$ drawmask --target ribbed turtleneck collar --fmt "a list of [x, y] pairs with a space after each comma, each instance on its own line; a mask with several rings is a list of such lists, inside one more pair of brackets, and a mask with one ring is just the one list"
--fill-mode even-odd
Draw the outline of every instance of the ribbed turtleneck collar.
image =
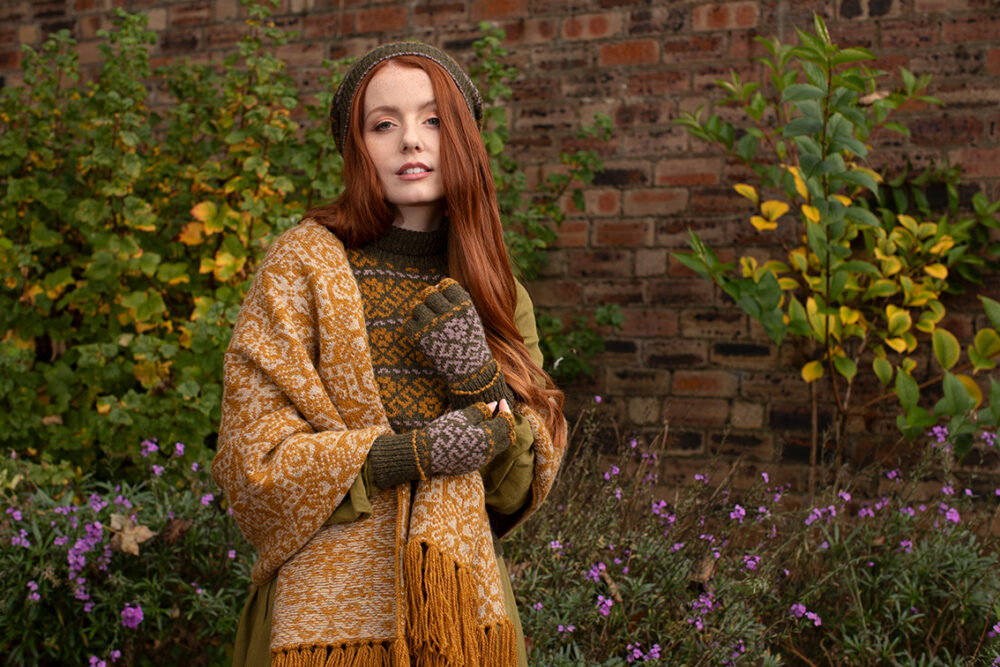
[[391, 254], [414, 257], [439, 255], [444, 252], [447, 242], [447, 225], [442, 225], [439, 229], [431, 231], [418, 231], [392, 226], [381, 236], [372, 243], [370, 247]]

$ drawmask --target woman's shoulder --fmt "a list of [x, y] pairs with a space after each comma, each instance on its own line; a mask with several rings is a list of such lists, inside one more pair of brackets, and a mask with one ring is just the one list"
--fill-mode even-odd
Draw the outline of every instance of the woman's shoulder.
[[280, 234], [269, 246], [260, 268], [269, 267], [279, 264], [286, 265], [291, 262], [306, 270], [324, 268], [328, 269], [339, 266], [347, 262], [344, 246], [331, 230], [311, 218], [306, 218], [293, 227]]

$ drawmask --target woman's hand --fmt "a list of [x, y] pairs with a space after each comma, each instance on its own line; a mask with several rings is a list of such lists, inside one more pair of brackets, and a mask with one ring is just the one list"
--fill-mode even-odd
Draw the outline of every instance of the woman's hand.
[[407, 334], [448, 384], [450, 401], [453, 407], [458, 408], [478, 402], [492, 402], [505, 399], [509, 405], [514, 396], [507, 387], [497, 363], [494, 359], [488, 345], [482, 323], [469, 295], [458, 283], [449, 278], [442, 281], [428, 291], [421, 302], [414, 307], [410, 319], [403, 325]]

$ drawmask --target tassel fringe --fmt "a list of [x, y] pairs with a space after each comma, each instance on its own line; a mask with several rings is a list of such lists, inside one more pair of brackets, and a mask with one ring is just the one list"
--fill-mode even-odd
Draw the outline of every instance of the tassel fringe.
[[476, 587], [469, 569], [460, 565], [433, 545], [410, 541], [406, 547], [404, 562], [409, 614], [408, 630], [411, 654], [417, 667], [509, 667], [517, 665], [516, 635], [512, 622], [506, 618], [495, 624], [479, 626], [477, 620]]
[[329, 647], [321, 646], [281, 650], [271, 654], [271, 667], [405, 667], [410, 664], [408, 650], [405, 640], [398, 640], [391, 642], [359, 642]]

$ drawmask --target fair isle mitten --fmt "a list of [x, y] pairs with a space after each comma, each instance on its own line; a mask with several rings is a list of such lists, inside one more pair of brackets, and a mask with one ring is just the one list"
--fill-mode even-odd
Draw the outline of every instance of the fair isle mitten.
[[507, 386], [502, 373], [489, 348], [481, 320], [467, 291], [452, 279], [447, 278], [425, 292], [422, 302], [416, 305], [404, 327], [407, 334], [441, 375], [448, 386], [449, 401], [453, 408], [460, 409], [477, 402], [487, 403], [504, 399], [512, 406], [514, 395]]
[[515, 437], [513, 414], [501, 411], [494, 415], [484, 403], [476, 403], [461, 410], [445, 413], [425, 426], [403, 434], [382, 435], [376, 438], [370, 450], [368, 459], [376, 486], [380, 489], [387, 489], [399, 484], [436, 475], [456, 475], [475, 471], [511, 445]]

